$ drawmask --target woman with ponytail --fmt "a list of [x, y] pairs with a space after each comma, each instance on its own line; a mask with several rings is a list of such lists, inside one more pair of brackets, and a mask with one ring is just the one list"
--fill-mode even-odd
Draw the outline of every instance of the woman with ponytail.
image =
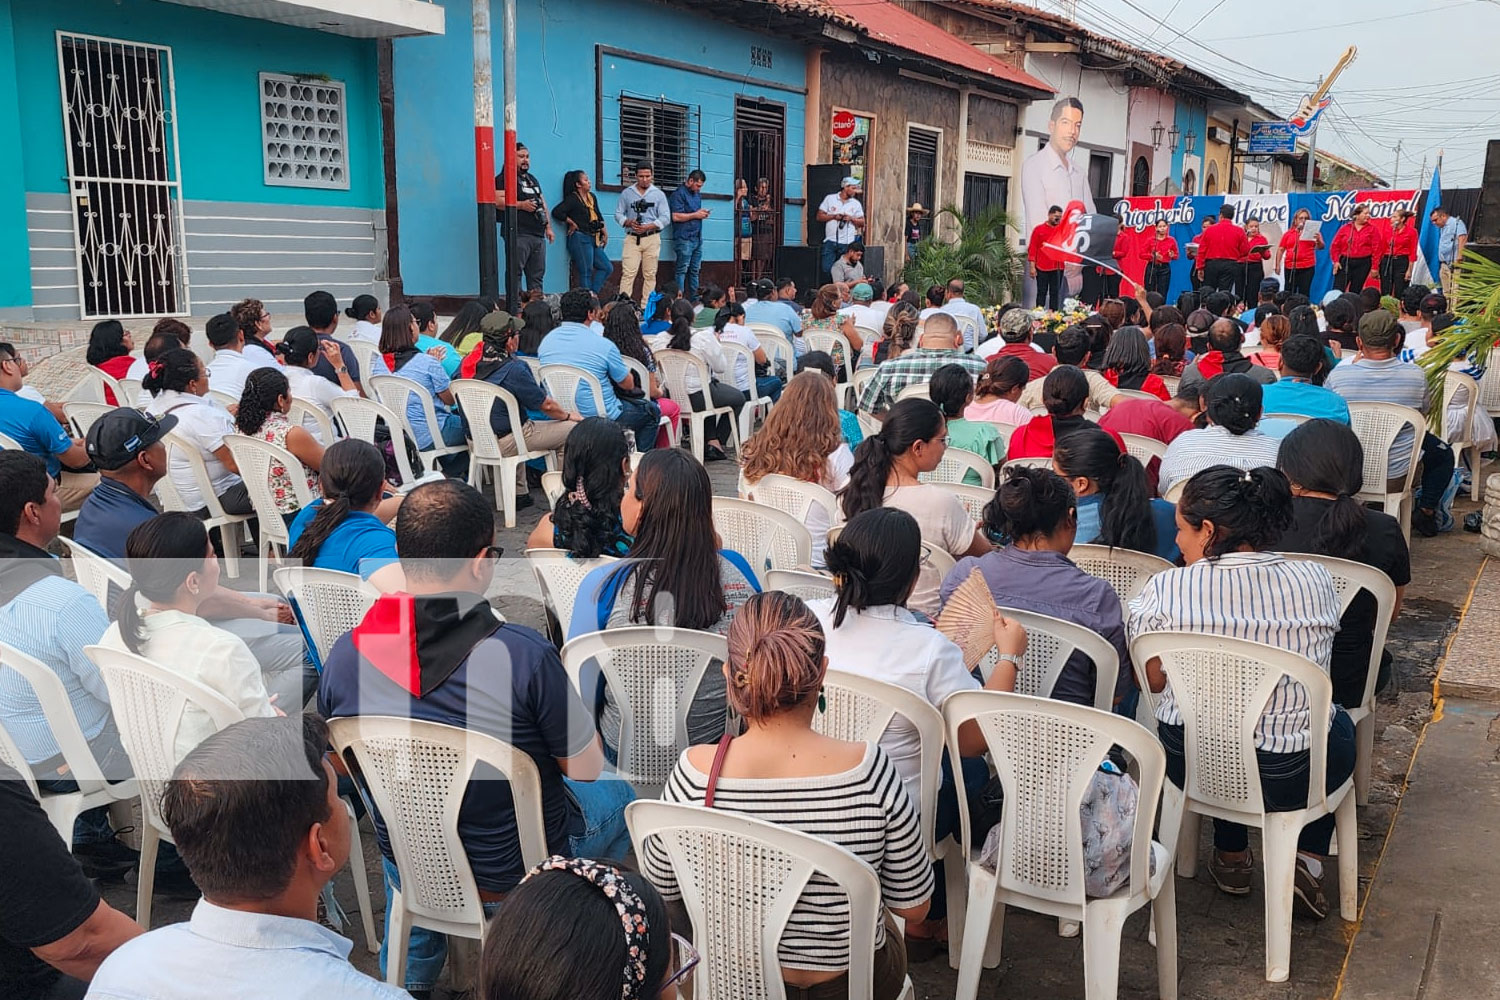
[[[903, 510], [915, 518], [924, 540], [955, 557], [984, 554], [993, 547], [952, 492], [941, 485], [921, 483], [919, 476], [937, 469], [947, 448], [946, 422], [939, 408], [928, 399], [899, 400], [886, 414], [879, 433], [865, 439], [856, 450], [848, 484], [840, 494], [840, 502], [846, 520], [864, 511], [886, 506]], [[924, 563], [920, 580], [909, 604], [927, 616], [935, 616], [940, 608], [938, 590], [941, 582], [936, 571]]]
[[[826, 559], [835, 581], [836, 597], [810, 601], [808, 607], [818, 618], [825, 636], [829, 668], [901, 686], [938, 707], [953, 692], [979, 689], [981, 685], [966, 668], [960, 648], [907, 609], [906, 604], [918, 581], [922, 553], [920, 529], [909, 513], [892, 508], [876, 508], [857, 515], [845, 525], [836, 542], [827, 549]], [[896, 715], [878, 742], [892, 761], [913, 804], [920, 803], [921, 766], [919, 733], [906, 719]], [[977, 725], [969, 724], [960, 731], [959, 749], [972, 818], [984, 811], [978, 797], [990, 777], [982, 755], [988, 751]], [[927, 921], [906, 924], [908, 954], [913, 961], [921, 961], [935, 950], [946, 914], [945, 881], [939, 876]], [[940, 840], [957, 831], [956, 785], [947, 761], [939, 791], [936, 835]], [[1026, 651], [1026, 630], [996, 610], [993, 633], [1000, 653], [1018, 658]], [[1001, 659], [984, 687], [990, 690], [1014, 690], [1015, 661]], [[982, 841], [987, 830], [971, 831]]]
[[[817, 733], [813, 727], [827, 665], [824, 632], [817, 617], [797, 597], [778, 591], [755, 595], [737, 614], [728, 632], [729, 659], [722, 671], [731, 705], [746, 722], [743, 736], [724, 735], [717, 745], [693, 746], [683, 753], [662, 794], [663, 800], [706, 806], [795, 829], [842, 846], [872, 866], [879, 880], [884, 908], [910, 924], [925, 919], [934, 887], [932, 869], [922, 848], [918, 813], [891, 761], [878, 744], [841, 741]], [[813, 875], [794, 907], [780, 943], [780, 974], [797, 995], [827, 997], [848, 995], [848, 904], [842, 892], [823, 876]], [[894, 936], [899, 933], [884, 912], [875, 925], [874, 1000], [896, 1000], [904, 987], [908, 959]], [[659, 841], [651, 839], [642, 851], [642, 868], [668, 900], [682, 898], [675, 871]]]
[[527, 540], [528, 548], [564, 548], [575, 559], [594, 559], [602, 556], [623, 557], [629, 552], [633, 540], [623, 527], [621, 505], [630, 477], [629, 447], [622, 425], [603, 417], [587, 417], [575, 426], [563, 455], [562, 475], [566, 491], [558, 500], [552, 512], [544, 515]]
[[[298, 471], [315, 499], [321, 495], [318, 473], [324, 453], [323, 445], [300, 424], [293, 424], [287, 417], [292, 401], [287, 377], [280, 368], [258, 368], [248, 374], [235, 418], [236, 426], [241, 434], [271, 443], [291, 453], [303, 467]], [[289, 523], [301, 509], [290, 477], [294, 473], [279, 462], [273, 462], [269, 470], [270, 484], [277, 509]]]
[[1242, 470], [1275, 466], [1280, 440], [1258, 429], [1263, 407], [1263, 388], [1256, 380], [1242, 373], [1224, 373], [1209, 379], [1204, 392], [1204, 405], [1208, 426], [1183, 432], [1170, 443], [1159, 468], [1159, 489], [1164, 497], [1177, 484], [1185, 481], [1202, 469], [1219, 464], [1227, 464]]
[[[1111, 686], [1117, 701], [1133, 690], [1132, 674], [1119, 597], [1111, 584], [1078, 568], [1066, 557], [1074, 542], [1077, 526], [1077, 500], [1071, 487], [1061, 476], [1048, 469], [1009, 467], [993, 498], [984, 511], [984, 527], [992, 537], [1006, 539], [1008, 544], [980, 557], [961, 559], [942, 583], [943, 602], [978, 568], [998, 606], [1049, 615], [1089, 628], [1111, 643], [1119, 653], [1120, 669]], [[1097, 667], [1085, 654], [1074, 651], [1049, 695], [1059, 701], [1095, 706]]]
[[[1363, 448], [1350, 427], [1329, 419], [1314, 419], [1301, 424], [1282, 441], [1277, 465], [1291, 484], [1293, 521], [1276, 547], [1280, 551], [1327, 555], [1362, 562], [1384, 572], [1396, 586], [1396, 600], [1391, 612], [1392, 620], [1399, 614], [1411, 573], [1409, 550], [1399, 523], [1394, 517], [1363, 505], [1355, 498], [1362, 487]], [[1373, 595], [1362, 590], [1343, 612], [1330, 663], [1335, 703], [1348, 707], [1357, 706], [1363, 701], [1378, 608]], [[1382, 649], [1375, 690], [1380, 692], [1389, 681], [1393, 656]]]
[[[240, 637], [213, 625], [198, 615], [199, 606], [217, 593], [221, 570], [202, 521], [188, 512], [163, 513], [134, 527], [126, 541], [125, 549], [132, 585], [118, 605], [118, 616], [99, 641], [102, 646], [138, 654], [187, 679], [203, 684], [228, 699], [248, 718], [278, 715], [257, 660]], [[178, 725], [174, 747], [178, 761], [217, 730], [208, 714], [188, 703]], [[285, 670], [285, 685], [272, 678], [273, 687], [284, 687], [290, 696], [300, 696], [301, 669]]]
[[[1186, 566], [1154, 575], [1132, 603], [1129, 632], [1186, 631], [1266, 643], [1304, 657], [1327, 673], [1340, 620], [1340, 602], [1328, 570], [1315, 562], [1288, 560], [1275, 551], [1296, 516], [1288, 478], [1272, 467], [1247, 470], [1217, 464], [1195, 474], [1187, 483], [1177, 508], [1178, 541]], [[1335, 705], [1328, 718], [1313, 719], [1306, 688], [1283, 676], [1271, 693], [1254, 735], [1267, 811], [1303, 809], [1308, 800], [1310, 727], [1328, 727], [1326, 775], [1316, 775], [1332, 791], [1352, 775], [1355, 756], [1354, 725], [1345, 711]], [[1335, 823], [1332, 813], [1305, 826], [1300, 836], [1294, 883], [1294, 909], [1306, 916], [1321, 920], [1329, 911], [1320, 880]], [[1216, 819], [1209, 872], [1221, 890], [1232, 895], [1249, 894], [1254, 877], [1246, 827]], [[1155, 715], [1167, 759], [1167, 778], [1180, 788], [1184, 782], [1183, 717], [1158, 658], [1143, 664], [1151, 689], [1160, 693]]]
[[[202, 362], [193, 351], [185, 348], [172, 348], [151, 361], [141, 387], [151, 396], [146, 411], [149, 415], [159, 417], [169, 413], [177, 418], [176, 434], [197, 446], [214, 492], [224, 510], [231, 514], [252, 514], [254, 509], [233, 457], [224, 439], [236, 430], [233, 418], [207, 398], [208, 378]], [[174, 452], [169, 459], [169, 477], [188, 511], [207, 511], [207, 502], [187, 458]]]
[[396, 554], [395, 534], [380, 515], [394, 516], [397, 500], [383, 501], [385, 466], [382, 452], [371, 443], [356, 439], [343, 439], [326, 449], [319, 469], [322, 498], [300, 511], [289, 528], [290, 558], [304, 565], [360, 575], [385, 593], [402, 590], [406, 582]]
[[1146, 468], [1122, 446], [1116, 435], [1097, 427], [1087, 427], [1064, 436], [1055, 445], [1052, 468], [1071, 485], [1077, 498], [1078, 525], [1076, 542], [1087, 544], [1099, 544], [1157, 555], [1174, 563], [1180, 554], [1175, 543], [1175, 508], [1169, 502], [1151, 497]]
[[[672, 326], [664, 336], [667, 349], [690, 352], [707, 366], [710, 381], [707, 391], [713, 408], [728, 407], [733, 409], [734, 417], [721, 416], [705, 424], [704, 433], [707, 443], [705, 453], [707, 460], [723, 460], [726, 456], [721, 445], [730, 439], [732, 428], [731, 420], [736, 419], [747, 398], [745, 394], [727, 383], [719, 381], [720, 376], [729, 376], [731, 371], [712, 325], [712, 315], [706, 324], [699, 325], [694, 319], [691, 303], [684, 299], [673, 302], [670, 311]], [[704, 408], [704, 388], [695, 369], [689, 367], [683, 377], [689, 396], [688, 405], [695, 410]], [[712, 310], [705, 308], [699, 319]]]
[[344, 310], [346, 316], [355, 321], [349, 340], [357, 340], [372, 345], [378, 344], [382, 333], [383, 314], [378, 301], [372, 294], [362, 294], [355, 297], [350, 306]]
[[[321, 341], [311, 327], [299, 326], [288, 331], [277, 348], [284, 363], [283, 371], [287, 378], [291, 397], [317, 407], [331, 420], [333, 400], [343, 397], [359, 397], [359, 388], [345, 366], [338, 343], [331, 340]], [[334, 384], [313, 371], [321, 359], [326, 360], [333, 366], [338, 385]], [[315, 418], [309, 415], [303, 418], [303, 426], [321, 445], [333, 444], [321, 441], [319, 425]]]
[[989, 359], [985, 370], [979, 377], [975, 386], [974, 399], [965, 408], [963, 414], [965, 420], [1004, 424], [1013, 427], [1018, 427], [1030, 421], [1032, 414], [1017, 401], [1030, 379], [1030, 371], [1024, 360], [1013, 355], [995, 355]]
[[1034, 457], [1051, 457], [1056, 440], [1068, 433], [1085, 428], [1089, 423], [1083, 414], [1089, 399], [1089, 381], [1082, 370], [1072, 365], [1058, 365], [1042, 379], [1042, 402], [1048, 413], [1033, 417], [1011, 435], [1006, 456], [1007, 460]]
[[[467, 437], [462, 415], [448, 409], [454, 404], [450, 378], [440, 361], [417, 348], [418, 325], [410, 309], [400, 305], [387, 311], [382, 324], [379, 347], [386, 365], [392, 373], [417, 383], [431, 396], [437, 428], [428, 427], [425, 409], [416, 394], [407, 394], [406, 415], [419, 450], [430, 449], [436, 437], [446, 446], [465, 444]], [[440, 463], [448, 474], [461, 476], [467, 473], [467, 452], [444, 456]]]

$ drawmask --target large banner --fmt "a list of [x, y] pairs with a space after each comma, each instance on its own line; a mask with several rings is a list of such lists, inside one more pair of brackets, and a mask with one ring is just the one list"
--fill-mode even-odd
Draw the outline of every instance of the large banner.
[[1220, 209], [1227, 202], [1235, 207], [1235, 221], [1240, 224], [1256, 218], [1273, 252], [1263, 269], [1268, 276], [1280, 276], [1274, 271], [1275, 251], [1293, 216], [1304, 207], [1320, 225], [1325, 247], [1317, 252], [1311, 298], [1316, 304], [1333, 284], [1332, 261], [1328, 252], [1340, 227], [1349, 221], [1356, 204], [1370, 204], [1373, 221], [1388, 233], [1393, 215], [1401, 207], [1415, 212], [1421, 193], [1414, 190], [1365, 190], [1338, 192], [1161, 197], [1153, 196], [1119, 198], [1112, 208], [1121, 225], [1113, 252], [1122, 272], [1137, 283], [1142, 282], [1146, 263], [1138, 252], [1159, 219], [1166, 219], [1181, 256], [1171, 265], [1172, 279], [1168, 302], [1191, 288], [1190, 269], [1194, 263], [1186, 254], [1187, 243], [1195, 241], [1205, 219], [1216, 220]]

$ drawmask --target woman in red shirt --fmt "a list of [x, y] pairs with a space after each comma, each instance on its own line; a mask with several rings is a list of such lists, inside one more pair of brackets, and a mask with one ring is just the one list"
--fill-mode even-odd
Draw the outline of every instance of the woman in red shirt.
[[1243, 258], [1244, 272], [1240, 290], [1240, 297], [1247, 307], [1253, 307], [1257, 300], [1260, 283], [1265, 278], [1264, 263], [1269, 257], [1270, 252], [1268, 239], [1260, 231], [1260, 221], [1255, 218], [1249, 218], [1245, 224], [1246, 234], [1250, 250], [1248, 254]]
[[1140, 241], [1141, 248], [1139, 257], [1147, 262], [1144, 274], [1144, 284], [1148, 291], [1154, 291], [1167, 299], [1171, 280], [1171, 262], [1179, 258], [1179, 252], [1176, 240], [1169, 235], [1169, 225], [1165, 219], [1159, 219], [1155, 225], [1154, 235], [1149, 238], [1142, 237]]
[[1165, 402], [1170, 396], [1162, 377], [1151, 372], [1151, 360], [1148, 342], [1139, 327], [1127, 326], [1115, 332], [1110, 339], [1105, 354], [1103, 375], [1109, 383], [1119, 389], [1148, 392]]
[[1380, 268], [1382, 295], [1390, 295], [1400, 299], [1409, 284], [1418, 245], [1418, 233], [1414, 220], [1416, 215], [1408, 209], [1400, 209], [1396, 213], [1393, 227]]
[[1280, 239], [1276, 253], [1274, 269], [1283, 272], [1285, 277], [1284, 286], [1287, 292], [1309, 296], [1316, 264], [1316, 251], [1324, 248], [1325, 244], [1320, 232], [1311, 240], [1302, 239], [1302, 228], [1310, 219], [1310, 212], [1305, 208], [1297, 210], [1288, 229]]
[[1351, 220], [1339, 230], [1334, 239], [1331, 250], [1334, 270], [1334, 286], [1341, 291], [1359, 292], [1373, 277], [1378, 285], [1378, 263], [1383, 254], [1385, 241], [1378, 228], [1372, 225], [1369, 206], [1361, 203], [1354, 208]]
[[[131, 355], [133, 344], [131, 335], [117, 319], [102, 320], [92, 328], [86, 353], [86, 362], [117, 380], [125, 377], [133, 362]], [[116, 399], [113, 391], [106, 386], [104, 390], [104, 402], [111, 406], [121, 405]]]
[[1023, 458], [1052, 456], [1055, 441], [1068, 433], [1087, 427], [1089, 422], [1082, 415], [1089, 395], [1088, 382], [1081, 369], [1071, 365], [1059, 365], [1045, 376], [1042, 395], [1047, 414], [1034, 417], [1012, 434], [1007, 451], [1007, 461]]

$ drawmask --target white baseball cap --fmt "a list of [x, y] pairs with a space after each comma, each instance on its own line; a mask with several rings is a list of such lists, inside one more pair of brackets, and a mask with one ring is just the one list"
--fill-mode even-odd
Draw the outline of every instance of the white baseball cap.
[[860, 183], [858, 179], [852, 176], [845, 176], [841, 183], [841, 187], [846, 187], [850, 186], [859, 187]]

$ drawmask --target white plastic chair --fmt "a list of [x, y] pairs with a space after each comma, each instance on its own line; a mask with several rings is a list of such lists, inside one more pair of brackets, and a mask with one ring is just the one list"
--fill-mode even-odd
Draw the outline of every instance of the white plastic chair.
[[116, 409], [105, 403], [81, 400], [69, 400], [63, 403], [64, 411], [79, 437], [86, 437], [89, 429], [98, 418]]
[[122, 378], [116, 380], [124, 394], [124, 397], [117, 395], [121, 406], [135, 407], [144, 390], [140, 379]]
[[602, 386], [598, 378], [591, 373], [575, 366], [564, 364], [546, 364], [539, 367], [539, 377], [543, 387], [566, 411], [583, 413], [581, 399], [587, 394], [591, 394], [595, 416], [607, 416], [607, 411]]
[[424, 482], [444, 478], [440, 472], [417, 475], [411, 464], [404, 441], [404, 419], [376, 400], [358, 397], [340, 397], [332, 400], [330, 404], [338, 423], [344, 428], [344, 436], [376, 444], [377, 423], [384, 422], [396, 440], [393, 452], [401, 480], [401, 491], [407, 491]]
[[1157, 573], [1174, 568], [1171, 563], [1152, 554], [1095, 544], [1079, 544], [1072, 547], [1067, 556], [1078, 567], [1091, 575], [1108, 581], [1114, 588], [1125, 606], [1139, 594], [1151, 577]]
[[1120, 397], [1155, 400], [1160, 401], [1160, 397], [1152, 393], [1140, 390], [1120, 389], [1114, 389], [1115, 396]]
[[964, 857], [959, 841], [949, 835], [941, 844], [936, 841], [936, 813], [945, 744], [944, 722], [941, 711], [924, 698], [900, 686], [842, 671], [828, 670], [824, 679], [824, 708], [813, 717], [813, 729], [827, 736], [852, 742], [878, 743], [895, 717], [899, 715], [917, 731], [920, 749], [920, 789], [918, 807], [924, 848], [932, 861], [947, 859], [943, 872], [948, 893], [950, 966], [958, 969], [967, 894]]
[[221, 408], [231, 412], [230, 407], [238, 407], [240, 400], [229, 393], [221, 390], [209, 389], [206, 396]]
[[1500, 347], [1492, 347], [1489, 352], [1484, 372], [1478, 382], [1478, 406], [1483, 408], [1492, 417], [1500, 417]]
[[1312, 418], [1306, 414], [1286, 412], [1265, 412], [1262, 416], [1262, 420], [1280, 420], [1298, 424], [1306, 422]]
[[[708, 387], [711, 380], [708, 365], [700, 358], [688, 351], [662, 350], [655, 355], [668, 394], [681, 408], [681, 420], [689, 422], [692, 454], [702, 463], [705, 452], [705, 427], [708, 421], [724, 417], [729, 417], [731, 442], [725, 442], [733, 447], [738, 458], [740, 446], [737, 422], [733, 408], [727, 406], [717, 407], [713, 405]], [[689, 369], [696, 371], [698, 383], [702, 388], [699, 394], [702, 401], [702, 407], [693, 408], [690, 401], [693, 394], [689, 391], [686, 375]]]
[[1174, 505], [1178, 503], [1186, 487], [1190, 477], [1179, 480], [1162, 492], [1162, 498], [1168, 502]]
[[423, 418], [431, 438], [431, 443], [426, 449], [418, 447], [418, 455], [428, 475], [439, 473], [438, 459], [467, 451], [467, 444], [445, 445], [441, 435], [441, 423], [437, 417], [432, 394], [421, 384], [398, 375], [378, 375], [369, 378], [367, 383], [371, 386], [379, 399], [396, 417], [414, 445], [418, 439], [408, 416], [407, 406], [411, 398], [416, 398], [422, 408]]
[[588, 573], [604, 564], [618, 561], [616, 557], [604, 556], [594, 559], [575, 559], [564, 548], [527, 548], [525, 556], [536, 580], [546, 608], [552, 612], [559, 626], [559, 638], [565, 640], [581, 584]]
[[1142, 435], [1123, 433], [1119, 436], [1124, 441], [1127, 452], [1141, 462], [1143, 466], [1148, 464], [1152, 458], [1160, 459], [1166, 455], [1167, 445], [1153, 438]]
[[846, 408], [852, 410], [856, 409], [868, 383], [873, 380], [878, 370], [878, 365], [871, 364], [857, 369], [851, 382], [852, 401], [846, 401]]
[[845, 402], [846, 409], [854, 404], [847, 398], [853, 395], [853, 384], [857, 354], [853, 352], [848, 340], [843, 334], [826, 329], [812, 330], [804, 329], [802, 336], [810, 351], [822, 351], [828, 353], [838, 369], [838, 359], [842, 357], [843, 379], [836, 379], [836, 388]]
[[924, 381], [908, 385], [899, 391], [896, 395], [897, 402], [912, 398], [930, 400], [930, 382]]
[[741, 441], [748, 440], [753, 432], [757, 418], [767, 415], [773, 404], [771, 398], [761, 395], [755, 376], [755, 361], [753, 351], [741, 344], [730, 341], [721, 341], [720, 346], [726, 357], [732, 371], [737, 370], [740, 361], [747, 365], [749, 389], [740, 391], [747, 393], [747, 401], [740, 410], [738, 434]]
[[772, 364], [773, 371], [788, 381], [796, 371], [796, 354], [791, 342], [779, 328], [766, 324], [747, 324], [755, 335]]
[[14, 770], [27, 787], [32, 796], [40, 803], [42, 798], [41, 793], [28, 763], [3, 724], [0, 724], [0, 765]]
[[541, 483], [547, 502], [548, 513], [555, 509], [557, 501], [567, 492], [562, 479], [562, 474], [560, 470], [547, 470], [541, 474]]
[[1027, 457], [1008, 460], [1003, 463], [1001, 468], [1002, 476], [1006, 468], [1038, 468], [1050, 470], [1053, 468], [1053, 459], [1049, 456], [1044, 457]]
[[[544, 457], [548, 469], [556, 469], [558, 456], [555, 450], [533, 451], [526, 441], [523, 431], [525, 419], [518, 402], [510, 392], [499, 386], [477, 379], [460, 379], [452, 382], [451, 387], [456, 400], [468, 416], [470, 439], [470, 459], [468, 481], [471, 486], [481, 489], [485, 468], [492, 469], [497, 505], [504, 512], [505, 528], [515, 527], [519, 469], [531, 459]], [[491, 408], [496, 405], [504, 405], [509, 417], [514, 454], [504, 455], [500, 438], [490, 424]]]
[[373, 391], [369, 380], [375, 375], [381, 373], [390, 374], [389, 368], [385, 364], [382, 353], [376, 344], [366, 341], [351, 339], [343, 342], [354, 352], [359, 369], [359, 383], [368, 393]]
[[[722, 810], [678, 803], [638, 800], [626, 806], [626, 820], [638, 858], [653, 839], [664, 852], [675, 873], [702, 960], [693, 974], [693, 996], [702, 1000], [743, 997], [786, 1000], [777, 948], [797, 901], [815, 873], [828, 877], [842, 890], [849, 903], [849, 944], [848, 997], [852, 1000], [872, 1000], [876, 926], [883, 916], [879, 878], [868, 864], [837, 844], [785, 827]], [[914, 995], [909, 978], [900, 997], [904, 1000]]]
[[959, 499], [969, 517], [977, 524], [983, 524], [984, 509], [994, 497], [996, 492], [994, 486], [974, 486], [965, 484], [961, 482], [944, 482], [940, 484]]
[[1453, 433], [1443, 435], [1453, 451], [1457, 460], [1462, 461], [1465, 451], [1469, 453], [1469, 464], [1471, 484], [1470, 498], [1477, 503], [1481, 497], [1481, 476], [1482, 454], [1480, 446], [1473, 441], [1473, 421], [1480, 394], [1479, 386], [1475, 379], [1468, 375], [1450, 370], [1444, 373], [1445, 388], [1444, 399], [1444, 411], [1455, 400], [1461, 398], [1466, 401], [1461, 427]]
[[295, 426], [301, 426], [306, 430], [308, 420], [312, 421], [316, 428], [316, 435], [320, 443], [326, 447], [332, 445], [339, 437], [336, 426], [328, 411], [314, 401], [293, 396], [287, 418]]
[[965, 449], [950, 446], [945, 449], [944, 455], [938, 466], [930, 472], [920, 473], [918, 477], [922, 483], [933, 483], [962, 485], [967, 471], [974, 471], [979, 478], [981, 486], [993, 489], [995, 485], [995, 469], [982, 455]]
[[858, 424], [865, 438], [876, 436], [880, 433], [882, 425], [878, 418], [862, 410], [857, 410], [856, 415]]
[[111, 586], [122, 593], [132, 585], [132, 579], [128, 571], [113, 561], [92, 551], [82, 544], [60, 535], [58, 539], [69, 554], [76, 582], [91, 594], [107, 612], [111, 604]]
[[797, 569], [811, 566], [811, 536], [803, 523], [780, 509], [748, 500], [714, 496], [712, 500], [712, 518], [724, 548], [737, 552], [744, 557], [762, 584], [768, 569]]
[[276, 590], [287, 597], [309, 638], [320, 669], [337, 639], [358, 625], [380, 594], [379, 590], [355, 574], [311, 567], [292, 566], [277, 569], [272, 577]]
[[[649, 394], [651, 374], [644, 363], [632, 357], [623, 357], [624, 362], [635, 378], [637, 387]], [[669, 446], [673, 447], [677, 446], [678, 433], [674, 428], [671, 420], [666, 414], [662, 414], [658, 422], [658, 426], [665, 429], [668, 437]]]
[[79, 380], [67, 394], [65, 400], [93, 401], [103, 403], [107, 400], [103, 390], [107, 387], [112, 393], [120, 406], [131, 405], [135, 397], [126, 398], [123, 388], [118, 380], [92, 365], [86, 365], [79, 373]]
[[814, 572], [795, 570], [769, 570], [765, 577], [765, 589], [789, 593], [804, 601], [835, 597], [836, 593], [834, 581], [830, 576]]
[[278, 546], [283, 555], [290, 546], [289, 530], [276, 504], [271, 485], [271, 469], [278, 464], [286, 471], [285, 478], [290, 482], [299, 509], [306, 508], [314, 502], [313, 494], [307, 483], [303, 465], [291, 452], [270, 442], [237, 434], [225, 436], [225, 441], [238, 466], [259, 522], [258, 562], [259, 566], [259, 590], [263, 593], [267, 589], [270, 561]]
[[16, 671], [30, 686], [71, 778], [78, 784], [78, 792], [43, 792], [40, 796], [41, 805], [49, 820], [71, 850], [75, 819], [85, 810], [128, 803], [139, 797], [139, 785], [133, 777], [113, 784], [107, 782], [79, 724], [62, 681], [45, 663], [0, 642], [0, 669], [8, 668]]
[[820, 507], [824, 510], [829, 526], [840, 523], [843, 519], [836, 495], [820, 484], [801, 481], [789, 476], [778, 474], [768, 474], [752, 485], [741, 483], [741, 495], [745, 499], [780, 510], [805, 525], [811, 510], [815, 507]]
[[14, 439], [8, 435], [0, 434], [0, 450], [8, 450], [21, 451], [25, 449]]
[[1329, 556], [1301, 553], [1282, 553], [1283, 558], [1316, 562], [1325, 567], [1333, 577], [1342, 615], [1361, 591], [1371, 593], [1377, 604], [1371, 651], [1363, 694], [1358, 705], [1344, 706], [1347, 713], [1355, 723], [1357, 756], [1354, 777], [1357, 805], [1367, 805], [1371, 778], [1375, 722], [1374, 715], [1375, 689], [1382, 657], [1396, 602], [1396, 589], [1392, 580], [1381, 570], [1360, 562]]
[[[169, 454], [169, 468], [176, 453], [180, 453], [196, 483], [201, 497], [210, 515], [203, 522], [206, 529], [219, 527], [221, 531], [225, 573], [232, 578], [239, 577], [241, 526], [250, 520], [251, 515], [227, 514], [216, 494], [203, 457], [197, 445], [174, 431], [163, 435]], [[160, 493], [164, 510], [188, 510], [181, 496], [171, 485]], [[170, 483], [170, 475], [162, 478], [161, 483]]]
[[1180, 376], [1164, 376], [1159, 376], [1162, 380], [1167, 390], [1171, 396], [1175, 398], [1180, 384]]
[[[1421, 457], [1421, 447], [1426, 427], [1426, 418], [1417, 410], [1394, 403], [1350, 401], [1351, 427], [1362, 444], [1364, 456], [1363, 476], [1364, 488], [1355, 496], [1361, 503], [1379, 502], [1386, 513], [1398, 517], [1404, 534], [1409, 542], [1411, 531], [1412, 491]], [[1398, 492], [1388, 492], [1390, 455], [1395, 438], [1408, 426], [1413, 434], [1409, 464]]]
[[[1119, 673], [1119, 655], [1112, 644], [1092, 630], [1077, 624], [1042, 614], [1001, 606], [1001, 612], [1024, 626], [1028, 637], [1027, 648], [1017, 672], [1015, 687], [1016, 693], [1049, 698], [1069, 657], [1076, 651], [1082, 653], [1094, 664], [1096, 673], [1093, 707], [1110, 712]], [[993, 647], [977, 666], [986, 681], [997, 662], [996, 651]]]
[[[961, 725], [973, 721], [984, 734], [1004, 795], [999, 826], [1002, 839], [996, 872], [977, 864], [976, 845], [968, 841], [969, 816], [961, 772], [955, 769], [965, 853], [971, 860], [956, 993], [958, 1000], [975, 1000], [984, 958], [998, 960], [1006, 905], [1082, 923], [1086, 998], [1104, 1000], [1118, 996], [1121, 937], [1127, 916], [1150, 904], [1157, 948], [1158, 995], [1165, 1000], [1177, 997], [1177, 944], [1175, 894], [1170, 847], [1152, 841], [1151, 832], [1164, 783], [1166, 757], [1156, 736], [1128, 719], [1091, 708], [1004, 692], [968, 691], [951, 695], [942, 705], [949, 740], [956, 746]], [[1109, 897], [1086, 897], [1081, 805], [1102, 760], [1115, 745], [1123, 749], [1137, 764], [1139, 793], [1131, 841], [1129, 882]]]
[[[1185, 789], [1168, 784], [1164, 791], [1160, 828], [1169, 848], [1176, 854], [1178, 875], [1189, 879], [1196, 873], [1200, 817], [1207, 816], [1261, 828], [1265, 884], [1266, 980], [1283, 983], [1289, 977], [1295, 859], [1299, 834], [1309, 822], [1333, 813], [1336, 823], [1340, 914], [1345, 921], [1357, 920], [1358, 832], [1352, 779], [1325, 796], [1328, 722], [1331, 705], [1331, 680], [1315, 663], [1285, 650], [1258, 643], [1195, 633], [1162, 632], [1139, 635], [1131, 643], [1132, 660], [1142, 664], [1159, 657], [1184, 721]], [[1264, 808], [1254, 734], [1269, 698], [1284, 675], [1306, 688], [1312, 718], [1307, 809], [1271, 813]]]
[[727, 640], [720, 634], [661, 626], [633, 626], [583, 634], [568, 641], [559, 654], [572, 684], [586, 705], [593, 705], [599, 672], [614, 695], [622, 726], [616, 746], [618, 775], [631, 783], [641, 797], [657, 798], [688, 742], [687, 721], [694, 697], [710, 665], [728, 661]]
[[386, 983], [404, 986], [410, 931], [415, 925], [450, 936], [482, 941], [488, 924], [457, 824], [464, 795], [480, 763], [495, 769], [510, 785], [523, 869], [530, 869], [548, 857], [540, 782], [535, 762], [524, 752], [487, 734], [437, 723], [406, 718], [363, 716], [329, 719], [330, 740], [342, 758], [357, 765], [361, 783], [383, 821], [401, 885], [392, 891], [388, 920]]

